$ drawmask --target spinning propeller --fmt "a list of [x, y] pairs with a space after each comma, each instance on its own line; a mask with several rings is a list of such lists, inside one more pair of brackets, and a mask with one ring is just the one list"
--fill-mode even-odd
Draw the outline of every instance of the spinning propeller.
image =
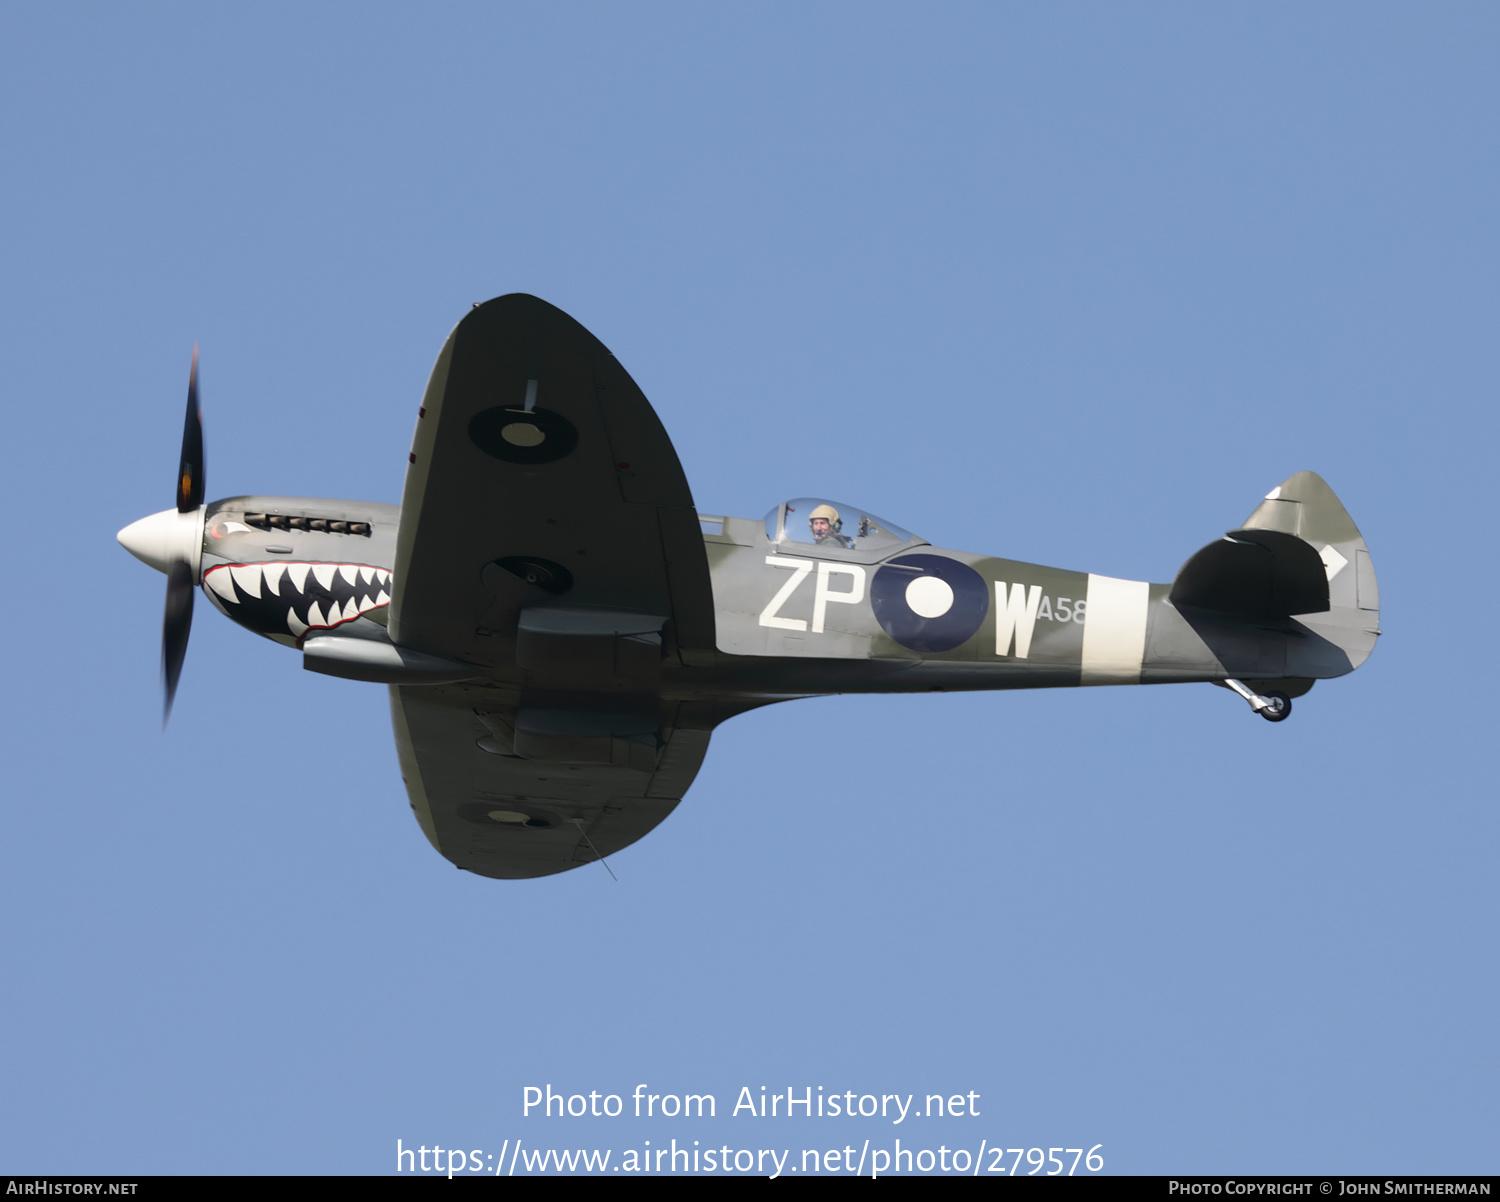
[[[189, 639], [198, 565], [187, 557], [173, 559], [169, 570], [164, 615], [162, 650], [162, 671], [164, 691], [163, 725], [169, 718]], [[177, 513], [196, 516], [204, 500], [204, 465], [202, 424], [197, 381], [197, 349], [194, 345], [177, 483]]]
[[194, 346], [176, 490], [176, 508], [143, 518], [121, 530], [116, 538], [131, 554], [168, 575], [163, 627], [161, 666], [164, 696], [163, 726], [169, 718], [185, 656], [190, 632], [195, 588], [201, 563], [204, 487], [204, 462], [201, 411], [198, 398], [197, 350]]

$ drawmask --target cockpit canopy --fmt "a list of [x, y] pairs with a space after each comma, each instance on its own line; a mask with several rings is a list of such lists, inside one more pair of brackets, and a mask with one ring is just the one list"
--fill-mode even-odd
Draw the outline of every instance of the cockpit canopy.
[[792, 542], [806, 544], [823, 549], [869, 551], [895, 547], [917, 540], [913, 534], [857, 507], [821, 498], [804, 497], [791, 500], [771, 510], [765, 520], [767, 538], [773, 542]]

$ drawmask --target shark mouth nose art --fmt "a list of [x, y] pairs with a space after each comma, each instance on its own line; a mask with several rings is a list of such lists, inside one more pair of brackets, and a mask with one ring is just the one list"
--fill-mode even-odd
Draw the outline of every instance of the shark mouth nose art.
[[233, 621], [266, 635], [290, 635], [299, 640], [310, 630], [332, 629], [389, 604], [390, 571], [369, 565], [275, 561], [261, 563], [220, 565], [207, 570], [203, 579], [205, 590]]

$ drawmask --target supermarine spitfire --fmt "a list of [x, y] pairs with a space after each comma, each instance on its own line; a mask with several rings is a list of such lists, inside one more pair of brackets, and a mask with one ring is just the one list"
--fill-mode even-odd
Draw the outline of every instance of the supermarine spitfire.
[[417, 417], [401, 505], [250, 495], [206, 503], [195, 353], [175, 508], [132, 523], [117, 536], [131, 553], [169, 576], [162, 665], [168, 711], [184, 658], [195, 587], [236, 623], [300, 652], [309, 670], [388, 685], [399, 763], [415, 818], [434, 848], [460, 868], [494, 878], [539, 877], [593, 862], [639, 839], [671, 813], [694, 779], [718, 723], [772, 701], [836, 694], [1209, 682], [1237, 691], [1262, 718], [1281, 722], [1317, 679], [1342, 676], [1365, 662], [1379, 634], [1377, 583], [1364, 539], [1321, 478], [1302, 471], [1271, 490], [1242, 525], [1193, 554], [1169, 584], [1124, 580], [940, 548], [860, 507], [818, 497], [790, 499], [759, 520], [698, 513], [670, 439], [641, 391], [606, 346], [558, 308], [518, 293], [473, 307], [440, 351]]

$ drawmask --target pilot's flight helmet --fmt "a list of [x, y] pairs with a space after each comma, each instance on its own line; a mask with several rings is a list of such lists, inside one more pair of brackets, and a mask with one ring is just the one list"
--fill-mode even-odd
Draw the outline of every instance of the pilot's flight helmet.
[[809, 527], [815, 519], [824, 518], [830, 523], [832, 530], [836, 532], [840, 529], [841, 521], [838, 511], [826, 503], [816, 506], [808, 515]]

